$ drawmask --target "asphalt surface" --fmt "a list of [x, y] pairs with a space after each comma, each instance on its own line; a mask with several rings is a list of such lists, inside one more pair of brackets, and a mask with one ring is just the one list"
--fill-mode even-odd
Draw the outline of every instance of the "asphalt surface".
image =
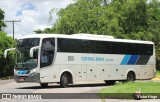
[[[42, 93], [71, 93], [72, 97], [74, 97], [74, 94], [72, 93], [93, 93], [93, 94], [90, 99], [82, 99], [77, 97], [77, 95], [75, 96], [79, 99], [70, 99], [72, 98], [66, 99], [40, 99], [36, 100], [20, 99], [14, 99], [16, 100], [10, 99], [0, 99], [0, 102], [29, 102], [27, 101], [34, 102], [66, 102], [67, 99], [67, 102], [76, 102], [74, 101], [81, 102], [86, 102], [84, 101], [91, 102], [101, 102], [101, 99], [98, 99], [100, 97], [96, 94], [100, 89], [101, 89], [107, 86], [105, 84], [104, 82], [80, 82], [73, 85], [69, 85], [69, 87], [67, 88], [59, 88], [61, 87], [57, 84], [48, 84], [50, 85], [46, 88], [42, 88], [38, 83], [17, 83], [12, 79], [10, 80], [0, 80], [0, 93], [23, 93], [31, 93], [35, 94]], [[93, 99], [92, 98], [93, 96], [97, 98], [97, 99]], [[89, 98], [88, 95], [87, 97]]]
[[[29, 99], [31, 100], [25, 99], [0, 99], [0, 102], [160, 102], [160, 100], [158, 99], [151, 99], [147, 100], [143, 99], [144, 100], [122, 99], [106, 99], [104, 100], [98, 99], [99, 97], [96, 93], [100, 90], [105, 87], [113, 87], [111, 86], [106, 86], [104, 82], [102, 81], [90, 81], [86, 82], [80, 81], [82, 82], [77, 82], [73, 85], [69, 85], [69, 87], [67, 88], [59, 88], [61, 87], [57, 84], [48, 84], [50, 85], [46, 88], [41, 88], [41, 86], [37, 83], [17, 83], [12, 79], [8, 80], [0, 80], [0, 93], [23, 93], [21, 94], [26, 93], [37, 94], [42, 93], [48, 95], [47, 93], [71, 93], [72, 97], [78, 97], [76, 96], [77, 94], [75, 93], [80, 93], [86, 95], [85, 97], [88, 97], [88, 99], [84, 99], [80, 97], [79, 99], [59, 99]], [[152, 80], [155, 81], [159, 81], [160, 83], [160, 80]], [[90, 97], [89, 93], [92, 93]], [[91, 97], [95, 96], [94, 97], [94, 98]], [[1, 95], [0, 97], [2, 97]], [[65, 97], [67, 97], [66, 95]]]

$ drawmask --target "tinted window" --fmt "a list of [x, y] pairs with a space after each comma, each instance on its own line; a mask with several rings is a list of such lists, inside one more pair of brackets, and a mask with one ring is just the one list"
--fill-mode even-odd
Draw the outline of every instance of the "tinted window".
[[145, 44], [129, 43], [118, 42], [104, 41], [87, 40], [76, 39], [72, 39], [58, 38], [58, 51], [61, 52], [65, 52], [82, 53], [92, 53], [109, 54], [122, 54], [139, 55], [152, 55], [153, 53], [153, 45], [149, 44]]
[[129, 43], [128, 45], [127, 43], [127, 54], [133, 54], [137, 55], [140, 54], [136, 52], [139, 52], [137, 50], [139, 49], [137, 45], [133, 43]]
[[149, 44], [142, 44], [140, 45], [141, 51], [141, 55], [152, 55], [153, 53], [153, 45]]
[[100, 41], [95, 41], [95, 53], [109, 54], [113, 53], [112, 52], [112, 44], [110, 42]]
[[81, 40], [81, 48], [80, 52], [85, 53], [94, 53], [94, 48], [95, 50], [94, 45], [94, 41], [90, 40]]
[[95, 53], [104, 53], [105, 54], [106, 53], [106, 49], [104, 48], [105, 44], [105, 42], [101, 41], [95, 41]]
[[126, 52], [126, 43], [116, 42], [112, 42], [112, 54], [125, 54]]
[[80, 52], [81, 40], [75, 39], [67, 39], [59, 38], [58, 41], [58, 51], [61, 52], [73, 52], [77, 53]]

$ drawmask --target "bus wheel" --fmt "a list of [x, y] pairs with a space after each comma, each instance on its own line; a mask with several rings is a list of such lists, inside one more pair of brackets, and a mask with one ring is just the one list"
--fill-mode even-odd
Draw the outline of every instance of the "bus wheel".
[[115, 84], [117, 82], [114, 80], [105, 80], [105, 82], [107, 86], [111, 86]]
[[45, 88], [48, 87], [48, 83], [40, 83], [41, 87]]
[[135, 80], [135, 74], [133, 72], [129, 72], [127, 75], [127, 82], [134, 82]]
[[60, 81], [60, 86], [63, 88], [68, 87], [69, 79], [68, 75], [67, 74], [63, 74]]

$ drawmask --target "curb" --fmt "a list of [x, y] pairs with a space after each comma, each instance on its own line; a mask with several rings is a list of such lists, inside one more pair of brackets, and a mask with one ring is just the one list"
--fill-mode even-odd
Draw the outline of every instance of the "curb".
[[160, 78], [158, 77], [154, 78], [151, 80], [160, 80]]

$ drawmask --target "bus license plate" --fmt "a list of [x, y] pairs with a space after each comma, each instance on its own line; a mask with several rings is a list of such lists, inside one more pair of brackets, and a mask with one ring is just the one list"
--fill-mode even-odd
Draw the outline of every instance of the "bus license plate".
[[19, 81], [24, 81], [24, 78], [20, 78]]

